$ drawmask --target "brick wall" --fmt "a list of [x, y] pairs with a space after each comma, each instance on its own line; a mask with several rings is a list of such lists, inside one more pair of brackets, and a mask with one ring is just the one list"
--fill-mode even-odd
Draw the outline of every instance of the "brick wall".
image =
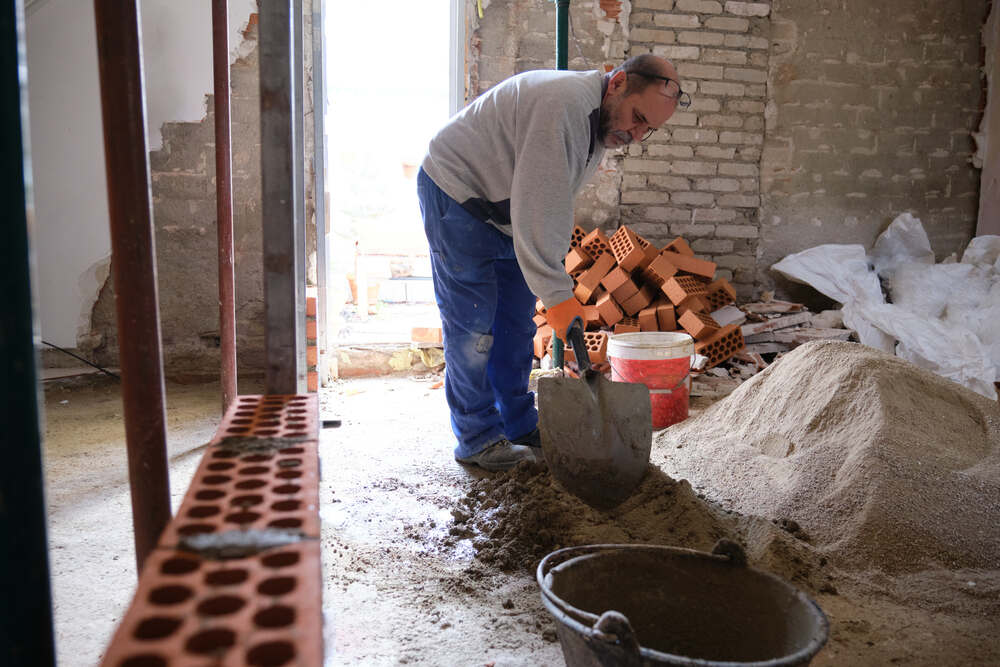
[[808, 1], [775, 0], [773, 7], [767, 131], [761, 164], [762, 194], [760, 252], [761, 285], [778, 284], [766, 268], [786, 254], [822, 243], [870, 243], [897, 214], [908, 210], [923, 221], [939, 259], [964, 247], [974, 232], [980, 173], [969, 163], [974, 147], [969, 133], [978, 126], [983, 102], [980, 69], [981, 28], [988, 4], [979, 0], [933, 0], [921, 2]]

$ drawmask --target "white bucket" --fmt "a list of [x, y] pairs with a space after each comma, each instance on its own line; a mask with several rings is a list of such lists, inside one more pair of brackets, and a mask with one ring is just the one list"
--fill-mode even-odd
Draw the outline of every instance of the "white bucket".
[[695, 351], [693, 338], [689, 334], [678, 332], [636, 332], [611, 335], [608, 342], [607, 357], [612, 370], [612, 381], [632, 382], [645, 384], [650, 391], [653, 429], [662, 429], [687, 418], [689, 409], [690, 379], [691, 361]]

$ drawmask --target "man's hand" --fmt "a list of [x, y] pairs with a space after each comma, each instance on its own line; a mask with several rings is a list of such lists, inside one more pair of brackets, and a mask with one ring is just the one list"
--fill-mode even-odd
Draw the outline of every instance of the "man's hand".
[[552, 327], [554, 333], [564, 344], [568, 344], [567, 335], [575, 319], [579, 318], [582, 329], [585, 325], [585, 316], [583, 307], [575, 297], [572, 297], [554, 306], [548, 308], [546, 315], [548, 324]]

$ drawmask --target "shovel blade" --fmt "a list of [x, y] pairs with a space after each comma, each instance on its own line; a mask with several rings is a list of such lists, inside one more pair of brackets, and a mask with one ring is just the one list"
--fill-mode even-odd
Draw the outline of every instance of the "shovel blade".
[[583, 380], [563, 376], [542, 377], [539, 381], [539, 429], [543, 454], [551, 472], [564, 488], [593, 507], [600, 509], [612, 509], [632, 494], [647, 472], [652, 440], [651, 410], [648, 387], [637, 383], [611, 382], [598, 373]]

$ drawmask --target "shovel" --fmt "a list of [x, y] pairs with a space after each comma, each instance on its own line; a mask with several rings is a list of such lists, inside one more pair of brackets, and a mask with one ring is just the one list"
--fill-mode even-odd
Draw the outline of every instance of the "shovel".
[[[632, 494], [647, 472], [652, 440], [651, 410], [649, 390], [645, 385], [637, 383], [611, 382], [592, 368], [581, 325], [577, 319], [567, 334], [580, 370], [580, 379], [564, 375], [539, 378], [538, 392], [540, 440], [544, 457], [552, 474], [564, 488], [592, 507], [605, 510], [615, 507]], [[553, 342], [557, 366], [561, 366], [562, 342], [556, 338]]]

